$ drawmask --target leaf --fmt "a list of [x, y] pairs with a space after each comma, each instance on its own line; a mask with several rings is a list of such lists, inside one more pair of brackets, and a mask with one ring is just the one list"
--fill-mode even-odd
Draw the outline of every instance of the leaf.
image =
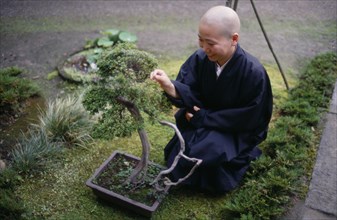
[[107, 37], [102, 37], [104, 38], [100, 38], [97, 43], [98, 46], [103, 47], [110, 47], [115, 43], [112, 41]]
[[127, 32], [121, 32], [119, 35], [119, 40], [121, 40], [123, 42], [132, 42], [132, 43], [137, 41], [137, 36], [131, 33]]
[[118, 40], [118, 36], [120, 32], [120, 30], [114, 29], [108, 29], [104, 31], [103, 30], [102, 34], [107, 35], [108, 35], [108, 38], [112, 41], [116, 42]]

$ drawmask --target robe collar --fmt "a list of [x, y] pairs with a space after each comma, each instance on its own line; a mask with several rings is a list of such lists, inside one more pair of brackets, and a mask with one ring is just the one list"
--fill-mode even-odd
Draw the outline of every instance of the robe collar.
[[[218, 77], [216, 78], [220, 78], [223, 75], [227, 77], [228, 77], [234, 74], [234, 72], [230, 71], [233, 66], [236, 62], [237, 59], [244, 53], [242, 49], [238, 43], [235, 51], [230, 59], [223, 65], [220, 73]], [[220, 74], [223, 73], [226, 72], [225, 74]], [[217, 62], [216, 65], [218, 65]]]

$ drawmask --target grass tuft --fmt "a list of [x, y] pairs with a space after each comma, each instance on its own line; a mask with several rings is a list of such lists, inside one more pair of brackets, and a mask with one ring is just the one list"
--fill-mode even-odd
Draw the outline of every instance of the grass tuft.
[[92, 139], [90, 133], [92, 126], [92, 122], [87, 112], [83, 107], [81, 101], [81, 97], [68, 96], [64, 98], [59, 98], [54, 101], [50, 101], [48, 102], [46, 110], [42, 110], [39, 119], [39, 124], [34, 126], [42, 128], [51, 142], [60, 142], [69, 147], [72, 146], [78, 146], [85, 147]]
[[48, 138], [43, 130], [36, 130], [32, 129], [27, 134], [23, 134], [19, 142], [12, 152], [11, 154], [13, 159], [13, 168], [19, 172], [24, 174], [33, 173], [37, 173], [43, 171], [48, 163], [52, 157], [57, 156], [61, 149], [59, 143], [51, 142], [48, 139]]

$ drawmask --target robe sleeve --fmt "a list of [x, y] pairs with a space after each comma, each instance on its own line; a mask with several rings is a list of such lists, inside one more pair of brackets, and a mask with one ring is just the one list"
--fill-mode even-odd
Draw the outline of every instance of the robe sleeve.
[[247, 85], [243, 85], [242, 88], [245, 88], [242, 97], [248, 97], [240, 107], [216, 110], [208, 109], [202, 109], [194, 114], [190, 122], [194, 127], [199, 128], [201, 127], [223, 131], [238, 132], [257, 131], [255, 132], [263, 131], [268, 126], [272, 113], [272, 94], [268, 76], [263, 70], [260, 79], [247, 80]]
[[193, 108], [193, 106], [204, 107], [200, 99], [200, 94], [198, 91], [200, 86], [196, 78], [196, 74], [195, 70], [197, 69], [198, 63], [196, 60], [198, 59], [198, 55], [195, 53], [183, 64], [177, 76], [176, 80], [172, 80], [178, 94], [179, 94], [180, 98], [174, 98], [166, 94], [169, 99], [176, 107], [188, 109], [190, 112]]

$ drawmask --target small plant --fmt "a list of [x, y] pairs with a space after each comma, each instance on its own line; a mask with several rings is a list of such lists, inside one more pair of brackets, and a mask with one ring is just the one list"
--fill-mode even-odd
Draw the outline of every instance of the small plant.
[[49, 101], [47, 105], [46, 110], [42, 111], [39, 119], [39, 123], [34, 126], [40, 128], [44, 131], [50, 142], [61, 143], [66, 146], [79, 146], [83, 147], [91, 141], [91, 137], [90, 134], [92, 126], [92, 122], [87, 112], [84, 108], [81, 102], [81, 97], [68, 96], [64, 98], [59, 98], [54, 101]]
[[12, 159], [12, 165], [15, 170], [20, 173], [26, 174], [33, 173], [37, 173], [45, 169], [46, 165], [48, 164], [48, 160], [53, 157], [57, 156], [61, 149], [59, 143], [50, 142], [44, 131], [42, 130], [31, 129], [27, 134], [23, 134], [18, 144], [11, 153]]
[[103, 37], [94, 39], [95, 40], [88, 40], [84, 48], [86, 49], [98, 47], [103, 48], [108, 48], [118, 43], [124, 42], [135, 43], [137, 42], [137, 36], [131, 33], [125, 31], [121, 31], [116, 29], [108, 29], [104, 31], [101, 31], [101, 34], [103, 34]]
[[16, 67], [7, 67], [9, 68], [0, 69], [0, 115], [13, 115], [17, 114], [20, 110], [23, 101], [30, 97], [34, 96], [39, 95], [39, 90], [37, 86], [30, 80], [17, 77], [19, 75], [24, 71]]
[[57, 158], [59, 155], [63, 147], [78, 146], [85, 147], [91, 140], [90, 134], [92, 122], [89, 118], [89, 116], [83, 107], [79, 98], [69, 97], [56, 99], [54, 102], [50, 101], [47, 106], [46, 110], [41, 112], [39, 119], [39, 124], [32, 124], [27, 133], [22, 135], [19, 139], [19, 141], [11, 153], [14, 169], [21, 173], [27, 174], [41, 171], [45, 168], [51, 158]]
[[10, 168], [7, 168], [1, 171], [0, 172], [0, 205], [0, 219], [8, 220], [11, 219], [20, 219], [22, 214], [26, 212], [25, 206], [24, 205], [20, 198], [16, 196], [14, 192], [20, 181], [20, 177], [17, 173], [17, 172]]

